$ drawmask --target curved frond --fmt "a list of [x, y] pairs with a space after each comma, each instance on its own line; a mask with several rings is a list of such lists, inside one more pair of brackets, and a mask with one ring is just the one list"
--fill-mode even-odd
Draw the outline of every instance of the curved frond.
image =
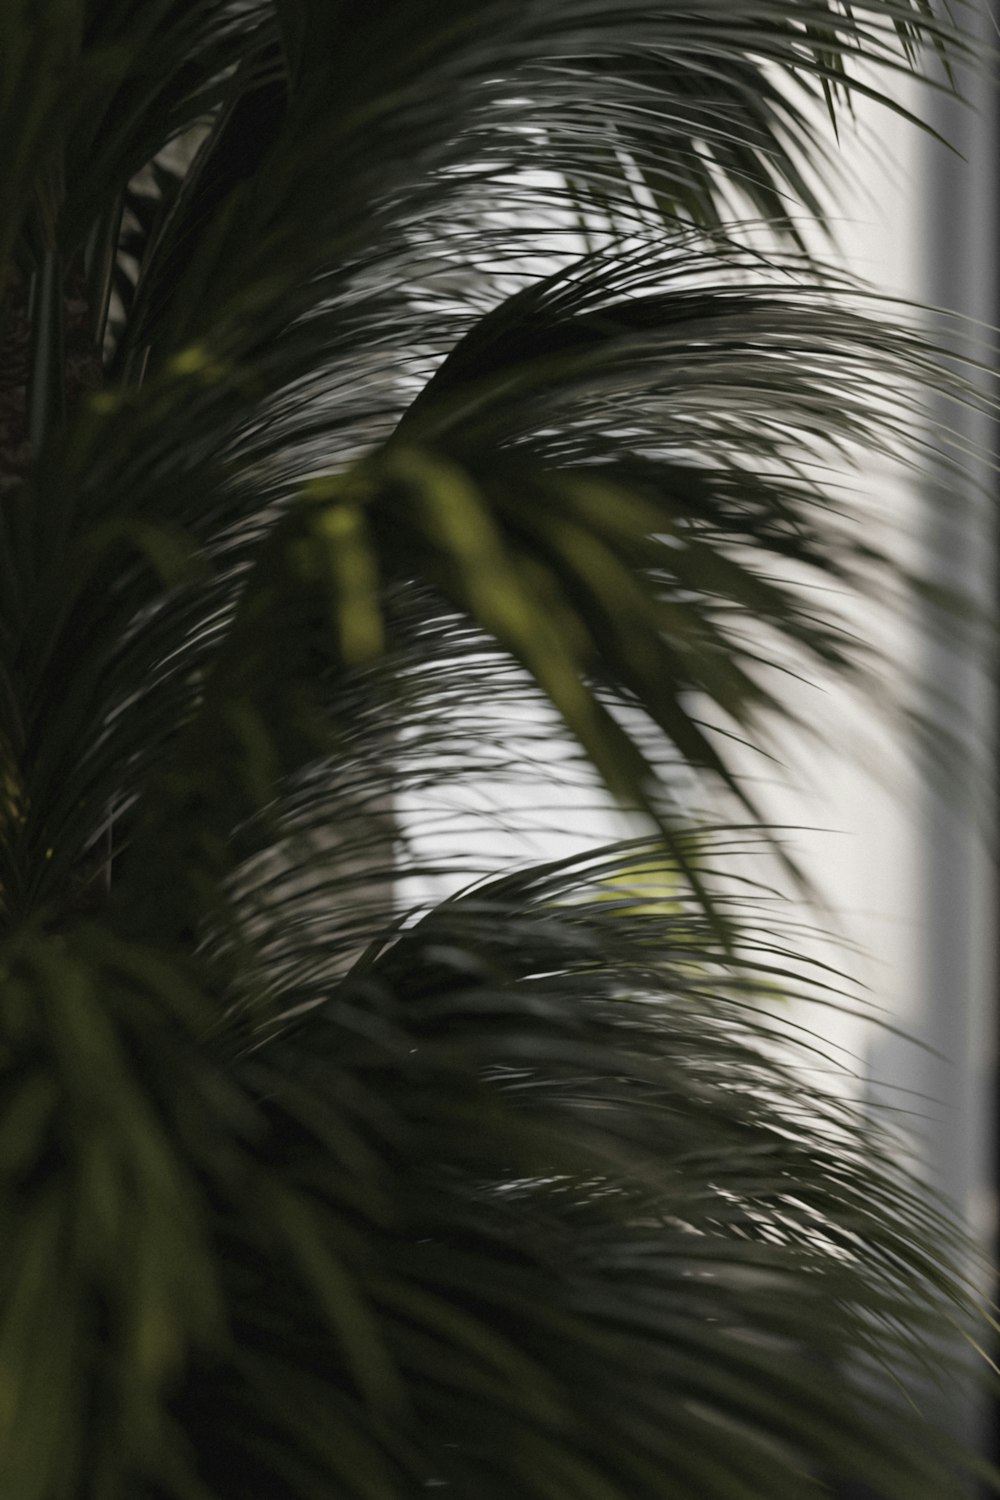
[[[736, 737], [766, 754], [783, 673], [830, 674], [863, 689], [878, 681], [878, 651], [848, 634], [837, 600], [910, 585], [859, 525], [847, 472], [862, 454], [959, 464], [942, 421], [913, 430], [923, 399], [981, 400], [944, 345], [825, 265], [812, 248], [836, 149], [817, 121], [847, 118], [855, 95], [892, 104], [891, 74], [949, 73], [971, 57], [961, 29], [927, 0], [710, 0], [693, 7], [614, 0], [368, 0], [43, 0], [0, 7], [0, 1213], [0, 1491], [17, 1500], [403, 1500], [435, 1486], [465, 1500], [790, 1500], [857, 1482], [892, 1500], [943, 1500], [977, 1465], [935, 1426], [934, 1389], [967, 1375], [962, 1338], [980, 1321], [961, 1235], [898, 1165], [896, 1145], [823, 1079], [824, 1047], [775, 996], [839, 1005], [837, 976], [804, 968], [767, 895], [733, 875], [744, 836], [690, 825], [684, 790], [710, 784], [758, 819], [727, 745]], [[400, 807], [549, 752], [561, 717], [566, 776], [600, 778], [658, 837], [479, 881], [436, 905], [409, 908], [404, 879], [458, 871], [457, 856], [430, 868]]]
[[[819, 1481], [865, 1480], [891, 1500], [948, 1494], [956, 1455], [931, 1430], [926, 1381], [952, 1379], [947, 1363], [928, 1370], [921, 1339], [950, 1306], [959, 1321], [968, 1295], [950, 1270], [953, 1231], [916, 1194], [875, 1126], [819, 1083], [823, 1048], [806, 1033], [799, 1044], [767, 1005], [774, 984], [790, 987], [780, 945], [769, 956], [757, 937], [744, 961], [722, 951], [689, 894], [653, 845], [635, 844], [482, 884], [378, 945], [337, 979], [306, 937], [279, 985], [292, 1015], [260, 1023], [236, 1051], [196, 973], [92, 928], [67, 943], [34, 937], [6, 947], [5, 1047], [18, 1081], [8, 1103], [7, 1179], [33, 1206], [4, 1270], [13, 1317], [4, 1333], [6, 1368], [25, 1373], [5, 1460], [25, 1499], [84, 1491], [95, 1465], [162, 1496], [293, 1496], [326, 1486], [346, 1497], [413, 1492], [432, 1480], [466, 1496], [598, 1494], [617, 1497], [811, 1495]], [[917, 1405], [900, 1405], [871, 1379], [886, 1361]], [[725, 857], [702, 835], [701, 861]], [[29, 1399], [44, 1376], [48, 1399]]]

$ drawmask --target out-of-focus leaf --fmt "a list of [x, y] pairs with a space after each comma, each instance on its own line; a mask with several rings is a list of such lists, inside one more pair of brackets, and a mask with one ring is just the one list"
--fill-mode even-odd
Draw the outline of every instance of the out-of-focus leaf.
[[[897, 582], [824, 475], [859, 452], [921, 454], [948, 445], [941, 425], [911, 445], [918, 386], [971, 399], [946, 350], [805, 251], [800, 215], [822, 227], [834, 156], [815, 107], [842, 119], [857, 94], [893, 105], [891, 72], [920, 73], [927, 47], [960, 64], [970, 44], [924, 0], [707, 0], [694, 11], [627, 0], [343, 5], [322, 0], [48, 0], [0, 7], [0, 1333], [0, 1492], [20, 1500], [398, 1500], [439, 1487], [464, 1500], [797, 1500], [857, 1480], [896, 1500], [944, 1500], [973, 1462], [934, 1431], [934, 1385], [961, 1372], [959, 1329], [977, 1318], [953, 1227], [899, 1169], [896, 1146], [840, 1096], [802, 1082], [823, 1045], [760, 1001], [775, 992], [839, 1004], [837, 977], [818, 968], [807, 983], [768, 902], [725, 877], [747, 837], [684, 825], [677, 777], [704, 774], [751, 805], [723, 745], [728, 731], [763, 749], [776, 669], [870, 682], [879, 663], [817, 609], [811, 582], [851, 590]], [[563, 770], [584, 779], [587, 758], [621, 799], [658, 819], [664, 837], [482, 881], [428, 910], [400, 903], [402, 878], [456, 874], [455, 860], [421, 861], [397, 810], [406, 800], [458, 794], [487, 752], [496, 781], [550, 751], [556, 714], [577, 740]], [[889, 1368], [912, 1408], [875, 1377]]]

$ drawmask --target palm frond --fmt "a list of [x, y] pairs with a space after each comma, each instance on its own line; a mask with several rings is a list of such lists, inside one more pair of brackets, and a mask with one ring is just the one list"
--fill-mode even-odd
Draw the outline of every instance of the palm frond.
[[[218, 1028], [216, 1001], [170, 961], [93, 928], [61, 942], [36, 936], [7, 945], [5, 1046], [20, 1062], [8, 1113], [7, 1180], [35, 1207], [8, 1262], [7, 1368], [26, 1373], [5, 1450], [21, 1496], [81, 1492], [95, 1468], [161, 1496], [293, 1496], [326, 1486], [347, 1497], [411, 1492], [432, 1480], [464, 1495], [677, 1497], [804, 1496], [822, 1480], [865, 1479], [890, 1500], [949, 1494], [956, 1456], [938, 1436], [931, 1446], [921, 1335], [951, 1305], [959, 1322], [968, 1295], [952, 1273], [953, 1229], [914, 1194], [887, 1138], [818, 1080], [823, 1047], [806, 1033], [799, 1045], [766, 1003], [774, 981], [790, 988], [783, 962], [754, 943], [745, 966], [721, 949], [681, 880], [671, 899], [607, 901], [609, 886], [664, 858], [653, 845], [634, 844], [482, 884], [380, 943], [339, 979], [304, 935], [267, 1021], [246, 990], [256, 1028]], [[886, 1362], [918, 1405], [900, 1406], [871, 1379]], [[700, 858], [709, 865], [723, 850], [701, 834]], [[30, 1457], [50, 1452], [58, 1477]], [[134, 1271], [122, 1275], [123, 1234]], [[48, 1399], [29, 1399], [44, 1376]]]
[[[48, 0], [0, 8], [0, 1211], [0, 1490], [18, 1500], [392, 1500], [441, 1486], [463, 1500], [796, 1500], [856, 1480], [891, 1500], [942, 1500], [977, 1468], [935, 1425], [933, 1391], [967, 1375], [961, 1337], [980, 1321], [963, 1238], [899, 1165], [895, 1143], [823, 1079], [824, 1047], [774, 996], [839, 1005], [836, 976], [803, 967], [767, 893], [733, 874], [734, 835], [683, 821], [679, 776], [722, 787], [756, 820], [754, 797], [726, 751], [728, 733], [766, 750], [776, 668], [871, 685], [881, 662], [815, 594], [903, 583], [858, 524], [842, 472], [859, 455], [949, 453], [943, 422], [914, 436], [915, 389], [980, 400], [945, 346], [823, 263], [802, 223], [822, 226], [832, 151], [815, 124], [818, 104], [840, 119], [856, 94], [892, 104], [886, 70], [920, 76], [929, 50], [957, 67], [972, 55], [959, 28], [923, 0], [708, 0], [694, 9], [591, 0], [336, 4], [318, 0]], [[462, 783], [487, 750], [499, 777], [527, 739], [502, 710], [529, 705], [542, 743], [559, 715], [577, 743], [571, 774], [595, 773], [659, 837], [491, 877], [432, 907], [408, 908], [398, 883], [427, 865], [398, 812], [407, 799]]]
[[[933, 373], [961, 399], [969, 388], [944, 368], [945, 352], [904, 326], [892, 329], [844, 292], [749, 280], [734, 266], [730, 281], [707, 283], [707, 264], [690, 251], [685, 264], [643, 254], [636, 266], [598, 256], [525, 287], [476, 321], [394, 426], [387, 410], [382, 442], [340, 472], [315, 472], [324, 449], [360, 441], [349, 404], [335, 398], [356, 370], [352, 345], [325, 344], [320, 376], [275, 413], [270, 393], [255, 401], [253, 373], [184, 361], [94, 416], [72, 455], [74, 475], [45, 477], [52, 489], [76, 483], [75, 515], [37, 505], [36, 488], [23, 494], [24, 528], [41, 563], [19, 630], [41, 644], [33, 619], [45, 618], [50, 635], [34, 665], [43, 718], [33, 725], [26, 803], [46, 810], [46, 821], [19, 856], [37, 870], [39, 846], [53, 850], [45, 884], [63, 880], [60, 850], [78, 860], [80, 839], [62, 826], [77, 807], [154, 806], [153, 829], [190, 826], [203, 844], [209, 804], [219, 819], [217, 847], [274, 795], [275, 782], [323, 756], [329, 713], [351, 714], [351, 700], [391, 717], [395, 662], [407, 659], [406, 636], [387, 614], [382, 594], [420, 577], [435, 587], [419, 625], [423, 651], [458, 612], [528, 671], [621, 801], [657, 812], [657, 785], [641, 715], [662, 737], [653, 757], [679, 757], [713, 774], [758, 816], [709, 720], [760, 741], [776, 708], [773, 669], [837, 671], [860, 685], [878, 680], [879, 656], [830, 615], [817, 615], [810, 586], [822, 581], [846, 595], [887, 572], [846, 498], [831, 508], [827, 475], [833, 459], [900, 449], [912, 390]], [[144, 705], [155, 699], [163, 730], [132, 751], [132, 714], [103, 695], [124, 681]], [[94, 664], [101, 650], [110, 665], [99, 680], [79, 670], [81, 652]], [[163, 779], [191, 792], [184, 817]], [[93, 715], [93, 749], [80, 744], [83, 711]], [[158, 868], [143, 854], [131, 890]], [[72, 738], [53, 725], [52, 709], [78, 729]], [[103, 774], [107, 793], [80, 792]], [[321, 341], [322, 310], [307, 337]], [[374, 678], [363, 670], [388, 651]], [[202, 784], [215, 764], [216, 793]]]

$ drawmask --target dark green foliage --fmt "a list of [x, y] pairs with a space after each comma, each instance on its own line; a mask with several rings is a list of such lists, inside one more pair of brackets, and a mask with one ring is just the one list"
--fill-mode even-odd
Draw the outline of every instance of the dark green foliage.
[[[860, 589], [884, 566], [829, 475], [861, 451], [917, 453], [914, 387], [966, 395], [940, 350], [806, 252], [801, 216], [821, 217], [822, 111], [843, 112], [871, 60], [903, 71], [966, 54], [960, 34], [920, 0], [710, 0], [696, 7], [562, 0], [344, 5], [327, 0], [48, 0], [0, 8], [0, 1042], [0, 1493], [8, 1500], [401, 1500], [441, 1486], [458, 1500], [802, 1500], [859, 1479], [890, 1500], [943, 1500], [975, 1462], [934, 1433], [928, 1380], [953, 1381], [975, 1313], [957, 1233], [913, 1186], [877, 1125], [804, 1077], [818, 1042], [773, 1015], [772, 995], [808, 988], [751, 886], [734, 901], [727, 836], [683, 822], [678, 767], [756, 809], [710, 721], [760, 745], [780, 701], [771, 667], [874, 683], [880, 663], [817, 608], [815, 583]], [[496, 710], [528, 701], [555, 711], [598, 776], [651, 830], [641, 843], [488, 880], [429, 910], [400, 910], [401, 799], [461, 782], [502, 727]]]

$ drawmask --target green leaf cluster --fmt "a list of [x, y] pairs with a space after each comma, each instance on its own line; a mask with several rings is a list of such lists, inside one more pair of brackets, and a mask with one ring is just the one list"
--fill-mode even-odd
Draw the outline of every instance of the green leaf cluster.
[[[817, 603], [821, 591], [900, 587], [834, 476], [864, 455], [937, 453], [948, 434], [914, 418], [929, 397], [974, 398], [943, 348], [808, 249], [825, 213], [823, 110], [838, 118], [881, 77], [969, 59], [962, 31], [924, 0], [706, 0], [696, 6], [611, 0], [367, 0], [38, 0], [0, 8], [0, 1493], [12, 1500], [405, 1500], [438, 1486], [458, 1500], [802, 1500], [859, 1481], [889, 1500], [943, 1500], [977, 1465], [934, 1428], [932, 1387], [957, 1380], [977, 1318], [958, 1230], [913, 1184], [878, 1125], [803, 1074], [822, 1048], [760, 1005], [775, 989], [839, 1003], [823, 974], [806, 985], [764, 892], [725, 879], [737, 837], [685, 824], [678, 775], [697, 776], [760, 821], [725, 735], [763, 746], [783, 703], [775, 669], [877, 684], [879, 657]], [[605, 788], [646, 819], [647, 837], [596, 855], [493, 876], [436, 905], [405, 910], [398, 876], [414, 856], [398, 807], [464, 783], [503, 715], [528, 701], [552, 711]]]

